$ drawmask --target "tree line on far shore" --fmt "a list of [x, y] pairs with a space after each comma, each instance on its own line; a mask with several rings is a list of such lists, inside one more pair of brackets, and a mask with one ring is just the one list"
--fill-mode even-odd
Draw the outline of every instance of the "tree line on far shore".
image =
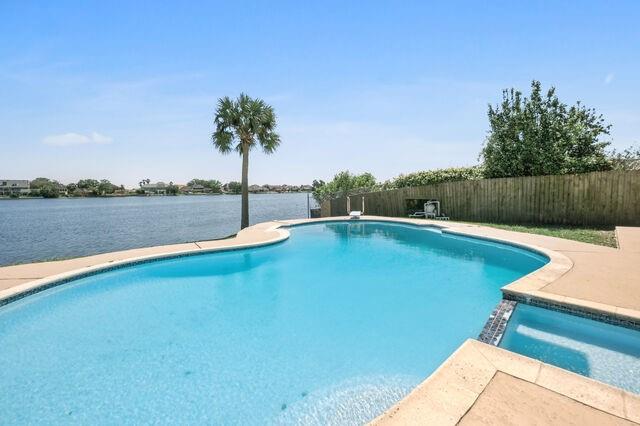
[[488, 106], [489, 132], [479, 155], [480, 164], [469, 167], [458, 167], [421, 171], [400, 176], [384, 182], [378, 182], [371, 173], [353, 174], [348, 171], [339, 172], [329, 183], [319, 180], [314, 181], [313, 190], [314, 197], [319, 204], [327, 199], [337, 197], [347, 193], [360, 193], [457, 181], [492, 178], [546, 175], [571, 174], [613, 170], [640, 170], [640, 146], [632, 146], [622, 151], [609, 150], [610, 141], [602, 139], [610, 134], [611, 126], [593, 109], [585, 107], [579, 102], [572, 106], [568, 106], [559, 100], [553, 87], [543, 94], [540, 82], [534, 80], [531, 85], [531, 94], [526, 98], [520, 91], [513, 89], [503, 90], [501, 104]]
[[[12, 197], [32, 197], [57, 198], [62, 196], [71, 197], [101, 197], [147, 195], [161, 194], [166, 195], [193, 194], [239, 194], [241, 190], [241, 183], [236, 181], [226, 183], [213, 179], [192, 179], [185, 185], [178, 185], [171, 182], [167, 184], [162, 182], [152, 183], [150, 179], [142, 179], [139, 183], [139, 188], [127, 189], [122, 185], [113, 184], [108, 179], [81, 179], [77, 182], [63, 184], [56, 180], [43, 177], [39, 177], [29, 182], [29, 192], [12, 194]], [[312, 188], [309, 186], [263, 185], [258, 192], [295, 192]]]

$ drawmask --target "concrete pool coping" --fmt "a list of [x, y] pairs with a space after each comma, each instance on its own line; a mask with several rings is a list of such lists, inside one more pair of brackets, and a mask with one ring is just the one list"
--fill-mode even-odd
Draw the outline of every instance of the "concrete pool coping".
[[[364, 216], [361, 220], [384, 221], [429, 227], [449, 234], [497, 241], [533, 250], [545, 255], [551, 260], [545, 266], [502, 288], [504, 297], [519, 297], [608, 316], [637, 323], [640, 317], [640, 228], [616, 228], [621, 248], [616, 249], [545, 236], [508, 231], [465, 223], [413, 219]], [[430, 417], [434, 406], [443, 411], [438, 414], [444, 424], [451, 424], [451, 407], [466, 408], [455, 423], [463, 419], [466, 413], [481, 415], [482, 401], [499, 398], [501, 386], [512, 386], [534, 392], [530, 401], [568, 398], [600, 413], [609, 414], [621, 421], [632, 420], [640, 423], [640, 403], [638, 396], [545, 364], [544, 370], [552, 376], [549, 383], [531, 379], [529, 363], [537, 363], [539, 372], [543, 371], [542, 363], [475, 341], [467, 341], [457, 351], [406, 398], [376, 421], [382, 424], [387, 422], [396, 424], [404, 419], [429, 419], [429, 423], [438, 424]], [[204, 241], [121, 251], [65, 260], [0, 267], [0, 305], [47, 288], [87, 275], [140, 262], [219, 251], [240, 249], [277, 243], [288, 238], [287, 226], [324, 222], [353, 220], [347, 217], [275, 221], [258, 224], [240, 231], [235, 237], [223, 240]], [[470, 390], [456, 381], [458, 357], [471, 365], [461, 377], [466, 380], [486, 369], [494, 372], [488, 380], [485, 372], [483, 385]], [[505, 367], [503, 361], [491, 359], [488, 368], [484, 360], [496, 353], [513, 363]], [[610, 395], [606, 401], [619, 401], [608, 405], [598, 402], [604, 395]], [[475, 362], [467, 356], [470, 351], [475, 354]], [[493, 392], [484, 394], [485, 388]]]

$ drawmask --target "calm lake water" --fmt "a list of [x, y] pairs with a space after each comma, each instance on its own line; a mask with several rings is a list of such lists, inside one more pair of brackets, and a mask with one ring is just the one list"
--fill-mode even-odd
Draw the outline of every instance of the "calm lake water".
[[[239, 230], [241, 199], [239, 195], [220, 195], [212, 196], [144, 197], [60, 199], [0, 200], [0, 265], [82, 256], [132, 248], [219, 238], [234, 234]], [[279, 219], [307, 218], [307, 193], [291, 193], [287, 194], [250, 194], [250, 224]]]

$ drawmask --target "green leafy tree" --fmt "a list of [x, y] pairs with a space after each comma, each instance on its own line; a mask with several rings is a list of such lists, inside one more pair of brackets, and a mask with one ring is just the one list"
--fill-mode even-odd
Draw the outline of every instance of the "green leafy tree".
[[221, 98], [218, 103], [214, 121], [216, 129], [212, 135], [212, 141], [214, 145], [221, 153], [226, 154], [232, 151], [238, 152], [242, 157], [242, 191], [241, 230], [249, 225], [248, 184], [249, 151], [258, 144], [266, 154], [274, 153], [280, 143], [280, 138], [276, 130], [276, 116], [273, 108], [260, 99], [254, 99], [243, 93], [237, 99], [233, 100], [228, 97]]
[[217, 180], [193, 179], [186, 184], [192, 187], [196, 185], [201, 185], [206, 188], [207, 188], [213, 193], [222, 193], [222, 183]]
[[97, 186], [93, 188], [93, 194], [99, 196], [103, 196], [109, 194], [113, 194], [118, 187], [110, 182], [109, 180], [105, 179], [104, 179], [99, 182]]
[[228, 191], [233, 192], [231, 193], [237, 194], [241, 193], [242, 189], [242, 185], [240, 182], [232, 181], [227, 184]]
[[212, 193], [221, 193], [222, 191], [222, 184], [220, 181], [216, 180], [208, 180], [206, 185], [204, 185], [210, 189]]
[[320, 204], [327, 199], [339, 197], [349, 193], [361, 192], [367, 192], [377, 189], [377, 183], [375, 177], [370, 173], [366, 172], [359, 175], [352, 174], [348, 171], [344, 171], [335, 175], [333, 179], [328, 182], [318, 181], [314, 181], [313, 196], [317, 203]]
[[38, 177], [30, 182], [30, 195], [35, 196], [41, 196], [45, 198], [58, 198], [60, 194], [60, 185], [58, 181], [42, 177]]
[[513, 89], [503, 91], [503, 99], [501, 105], [489, 106], [488, 113], [490, 130], [481, 156], [484, 160], [485, 177], [502, 177], [578, 173], [611, 169], [610, 163], [606, 157], [605, 148], [609, 143], [602, 140], [603, 136], [609, 135], [610, 125], [606, 124], [602, 116], [578, 103], [570, 107], [560, 101], [553, 87], [543, 96], [540, 82], [534, 80], [531, 85], [531, 94], [529, 98], [523, 96], [521, 92]]
[[38, 177], [30, 182], [30, 188], [33, 190], [38, 190], [46, 186], [49, 186], [53, 181], [47, 178], [42, 177]]
[[39, 189], [39, 193], [41, 197], [48, 198], [58, 198], [60, 194], [59, 193], [59, 189], [57, 183], [52, 182], [43, 186]]
[[177, 196], [180, 192], [180, 191], [179, 187], [175, 185], [173, 181], [170, 181], [167, 187], [166, 188], [166, 195]]
[[92, 179], [82, 179], [77, 182], [77, 188], [87, 191], [91, 191], [92, 192], [96, 191], [100, 183], [98, 180]]

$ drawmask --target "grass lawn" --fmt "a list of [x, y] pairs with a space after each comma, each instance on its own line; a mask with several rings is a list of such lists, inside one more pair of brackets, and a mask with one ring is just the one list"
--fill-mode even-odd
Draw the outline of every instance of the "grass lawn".
[[617, 247], [614, 227], [587, 228], [568, 226], [544, 225], [514, 225], [487, 223], [474, 223], [474, 224], [497, 228], [512, 231], [530, 233], [543, 235], [567, 239], [588, 243], [611, 247]]

